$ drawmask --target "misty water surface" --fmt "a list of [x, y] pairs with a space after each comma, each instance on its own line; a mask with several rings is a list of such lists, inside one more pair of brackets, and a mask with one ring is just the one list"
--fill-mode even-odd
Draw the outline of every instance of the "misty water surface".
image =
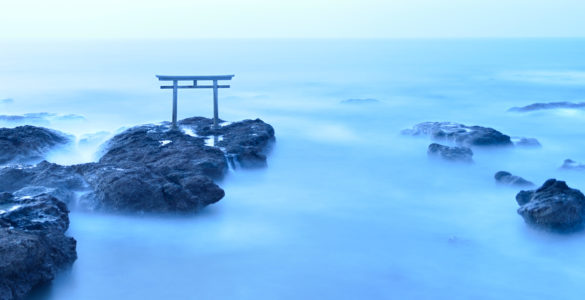
[[[529, 228], [516, 212], [515, 189], [496, 185], [492, 174], [504, 169], [541, 185], [548, 178], [566, 179], [569, 186], [585, 190], [585, 173], [558, 171], [566, 157], [585, 163], [585, 110], [557, 110], [528, 113], [506, 112], [509, 107], [556, 101], [585, 101], [585, 40], [257, 40], [4, 42], [0, 56], [0, 100], [2, 115], [48, 112], [56, 115], [36, 124], [59, 129], [86, 141], [50, 154], [48, 160], [67, 165], [94, 160], [101, 141], [132, 125], [169, 120], [171, 113], [171, 91], [159, 89], [154, 74], [236, 74], [230, 89], [220, 90], [220, 117], [229, 121], [258, 117], [275, 126], [277, 141], [263, 170], [232, 170], [219, 185], [227, 191], [224, 199], [194, 216], [124, 216], [72, 211], [69, 234], [78, 240], [78, 261], [32, 297], [38, 299], [582, 299], [585, 277], [585, 234], [558, 235]], [[399, 131], [422, 121], [449, 121], [493, 127], [509, 135], [537, 138], [544, 146], [539, 149], [474, 149], [474, 165], [452, 164], [427, 159], [428, 139], [401, 136]], [[212, 116], [211, 90], [179, 91], [179, 117]], [[377, 99], [368, 103], [341, 103], [348, 99]], [[73, 114], [83, 118], [58, 118]], [[4, 121], [3, 126], [21, 125]]]

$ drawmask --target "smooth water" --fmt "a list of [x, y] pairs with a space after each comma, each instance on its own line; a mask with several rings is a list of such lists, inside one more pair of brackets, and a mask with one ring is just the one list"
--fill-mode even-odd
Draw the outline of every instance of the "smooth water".
[[[556, 110], [527, 113], [506, 112], [508, 108], [538, 102], [585, 101], [585, 40], [251, 40], [2, 42], [0, 56], [0, 109], [3, 115], [45, 112], [56, 114], [35, 123], [74, 134], [81, 143], [48, 155], [51, 161], [66, 164], [95, 160], [100, 143], [125, 127], [170, 119], [171, 92], [159, 89], [154, 74], [236, 74], [230, 89], [220, 90], [220, 117], [230, 121], [258, 117], [273, 125], [278, 139], [268, 159], [269, 167], [259, 170], [234, 170], [219, 184], [227, 191], [224, 199], [195, 216], [124, 216], [72, 211], [69, 234], [78, 240], [78, 259], [70, 270], [60, 273], [53, 283], [34, 293], [34, 299], [583, 299], [585, 275], [585, 234], [560, 235], [532, 229], [516, 214], [515, 189], [495, 185], [493, 174], [504, 169], [540, 184], [550, 177], [566, 180], [570, 186], [585, 190], [585, 173], [557, 170], [566, 157], [585, 163], [585, 110]], [[436, 120], [494, 127], [509, 135], [539, 138], [542, 149], [476, 149], [472, 165], [451, 164], [427, 159], [428, 139], [400, 136], [400, 130], [419, 122]], [[179, 118], [212, 114], [211, 90], [179, 91]], [[377, 103], [341, 103], [354, 98], [377, 98]], [[21, 125], [4, 121], [3, 126]]]

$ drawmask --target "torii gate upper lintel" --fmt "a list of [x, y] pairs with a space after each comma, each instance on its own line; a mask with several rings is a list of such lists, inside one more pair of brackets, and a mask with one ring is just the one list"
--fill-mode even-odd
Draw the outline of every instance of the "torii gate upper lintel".
[[[230, 80], [236, 75], [214, 75], [192, 76], [181, 76], [159, 75], [155, 75], [161, 81], [172, 81], [172, 85], [168, 86], [161, 86], [160, 89], [173, 89], [173, 99], [172, 122], [173, 126], [176, 126], [177, 120], [177, 99], [178, 89], [183, 88], [213, 88], [214, 110], [214, 127], [218, 127], [218, 88], [229, 88], [229, 85], [219, 85], [217, 81], [224, 80]], [[192, 81], [194, 85], [178, 85], [179, 81]], [[211, 81], [212, 85], [198, 85], [198, 81]]]

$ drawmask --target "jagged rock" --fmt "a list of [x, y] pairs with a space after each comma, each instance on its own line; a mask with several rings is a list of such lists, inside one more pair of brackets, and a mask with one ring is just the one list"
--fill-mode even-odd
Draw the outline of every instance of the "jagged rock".
[[44, 128], [27, 125], [13, 128], [0, 128], [0, 164], [13, 163], [28, 163], [40, 161], [47, 151], [56, 146], [70, 142], [70, 138], [59, 132]]
[[435, 143], [431, 143], [428, 148], [428, 152], [427, 152], [429, 156], [439, 157], [446, 160], [451, 161], [472, 162], [473, 153], [471, 149], [466, 147], [451, 147], [442, 145]]
[[504, 171], [500, 171], [496, 173], [495, 173], [494, 177], [497, 183], [508, 185], [522, 187], [529, 187], [534, 186], [534, 183], [528, 181], [521, 177], [513, 175], [511, 173]]
[[224, 150], [232, 162], [236, 162], [242, 167], [257, 167], [266, 165], [266, 151], [270, 149], [270, 144], [275, 140], [273, 127], [259, 119], [253, 120], [245, 120], [233, 123], [224, 123], [218, 128], [214, 129], [212, 120], [200, 117], [196, 117], [182, 120], [179, 124], [192, 128], [199, 136], [205, 136], [209, 138], [218, 137], [218, 141], [216, 145]]
[[0, 191], [13, 193], [17, 196], [36, 196], [42, 194], [49, 194], [66, 203], [70, 203], [73, 200], [75, 192], [86, 189], [86, 185], [83, 178], [70, 167], [62, 166], [44, 161], [34, 166], [15, 166], [0, 168]]
[[64, 235], [69, 225], [68, 210], [65, 204], [53, 197], [45, 194], [32, 197], [16, 197], [9, 193], [0, 193], [0, 299], [20, 299], [35, 286], [53, 279], [57, 271], [72, 264], [77, 257], [76, 250], [76, 241], [72, 238]]
[[402, 130], [402, 134], [418, 136], [417, 135], [431, 136], [432, 140], [453, 142], [458, 145], [467, 147], [476, 146], [509, 146], [513, 145], [509, 136], [491, 128], [478, 126], [467, 126], [462, 124], [450, 122], [424, 122], [416, 125], [411, 129]]
[[527, 223], [548, 229], [561, 230], [572, 230], [580, 227], [583, 223], [585, 211], [585, 197], [579, 190], [568, 187], [564, 181], [558, 181], [555, 179], [549, 179], [539, 188], [535, 190], [525, 191], [519, 192], [516, 196], [516, 201], [520, 206], [518, 212], [524, 219]]
[[526, 147], [538, 148], [542, 147], [542, 146], [538, 140], [534, 138], [514, 137], [516, 138], [512, 138], [512, 140], [515, 146]]
[[565, 159], [560, 169], [569, 170], [585, 170], [585, 164], [581, 164], [575, 161], [570, 159]]
[[536, 103], [532, 104], [522, 107], [512, 107], [507, 111], [520, 112], [527, 112], [539, 110], [554, 109], [564, 108], [565, 109], [576, 109], [585, 108], [585, 102], [576, 103], [568, 102], [551, 102], [549, 103]]
[[[226, 125], [219, 128], [212, 128], [212, 119], [196, 117], [180, 121], [181, 129], [173, 128], [167, 124], [159, 125], [146, 125], [130, 128], [115, 136], [106, 143], [102, 156], [98, 162], [64, 167], [46, 162], [42, 162], [35, 166], [14, 166], [0, 169], [0, 191], [10, 192], [22, 196], [33, 196], [46, 193], [72, 205], [78, 204], [87, 209], [121, 212], [194, 212], [205, 206], [218, 201], [224, 196], [224, 192], [213, 180], [222, 178], [228, 169], [226, 156], [235, 161], [242, 167], [266, 165], [265, 151], [274, 139], [274, 132], [271, 126], [259, 120], [247, 120]], [[218, 138], [217, 147], [212, 147], [205, 144], [210, 135], [214, 135]]]

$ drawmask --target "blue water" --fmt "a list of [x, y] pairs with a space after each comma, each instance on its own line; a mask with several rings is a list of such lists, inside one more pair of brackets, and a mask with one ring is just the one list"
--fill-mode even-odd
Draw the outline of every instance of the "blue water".
[[[72, 211], [69, 234], [77, 238], [79, 259], [50, 285], [35, 294], [33, 299], [551, 299], [583, 299], [585, 272], [585, 234], [579, 233], [566, 236], [536, 230], [526, 225], [516, 212], [515, 189], [495, 185], [492, 174], [504, 169], [540, 184], [550, 177], [566, 180], [570, 186], [585, 190], [585, 173], [558, 171], [565, 158], [585, 162], [585, 111], [561, 110], [524, 113], [506, 112], [509, 107], [556, 101], [585, 101], [585, 39], [468, 40], [197, 40], [0, 42], [0, 100], [0, 112], [11, 115], [38, 112], [84, 116], [70, 120], [54, 117], [40, 124], [73, 134], [79, 139], [104, 130], [89, 142], [51, 153], [48, 160], [64, 164], [95, 160], [101, 142], [127, 126], [170, 119], [170, 91], [160, 90], [154, 74], [235, 74], [231, 89], [220, 90], [220, 117], [229, 121], [259, 117], [275, 127], [277, 140], [265, 170], [232, 170], [220, 184], [226, 190], [226, 198], [193, 217], [109, 215]], [[490, 126], [510, 135], [537, 138], [544, 147], [537, 149], [474, 150], [474, 165], [455, 165], [427, 159], [428, 139], [401, 136], [398, 132], [419, 122], [431, 120]], [[212, 114], [211, 90], [186, 91], [179, 93], [179, 118]], [[353, 104], [340, 102], [354, 98], [374, 98], [376, 103]]]

